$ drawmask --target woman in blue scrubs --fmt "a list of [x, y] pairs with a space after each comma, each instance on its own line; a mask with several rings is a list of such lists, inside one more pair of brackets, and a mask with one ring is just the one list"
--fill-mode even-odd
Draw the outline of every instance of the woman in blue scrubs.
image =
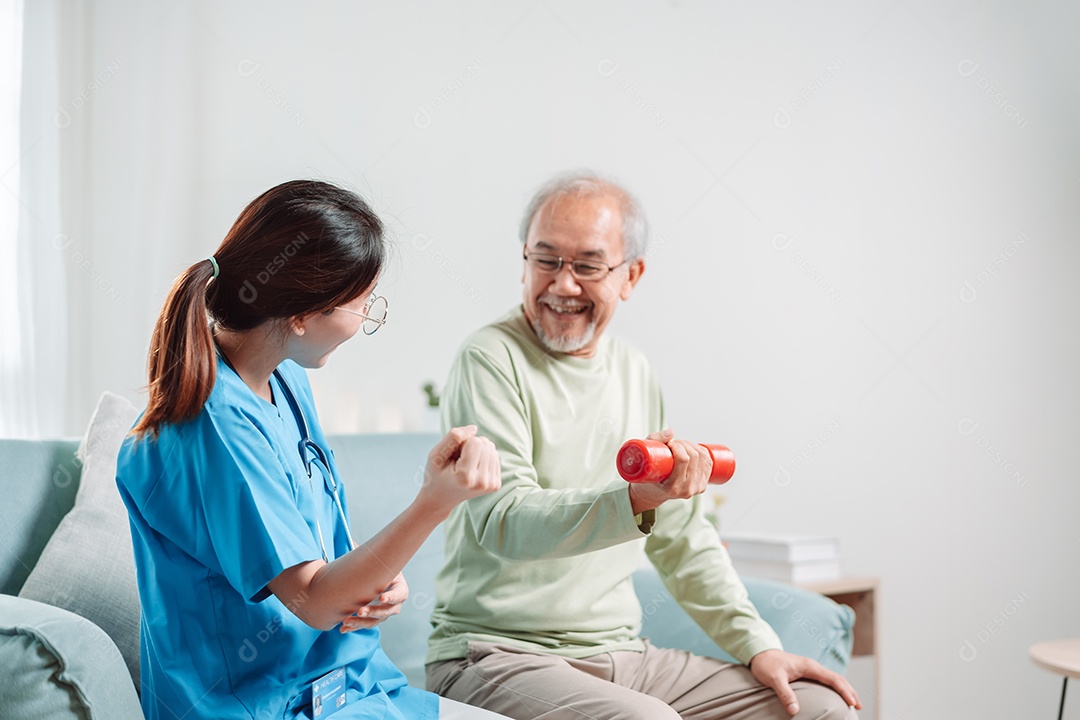
[[[401, 568], [457, 503], [500, 487], [499, 459], [493, 445], [470, 427], [452, 429], [429, 454], [425, 481], [412, 504], [369, 542], [354, 546], [334, 460], [318, 421], [304, 369], [321, 367], [336, 347], [362, 329], [370, 335], [386, 321], [386, 302], [374, 292], [386, 252], [380, 220], [357, 195], [327, 183], [296, 180], [270, 189], [245, 208], [212, 258], [192, 265], [176, 280], [155, 327], [149, 354], [149, 403], [120, 451], [117, 482], [130, 515], [142, 608], [141, 637], [142, 704], [147, 718], [437, 718], [441, 704], [436, 695], [411, 687], [381, 650], [376, 625], [397, 612], [408, 593]], [[481, 717], [470, 708], [459, 717]]]

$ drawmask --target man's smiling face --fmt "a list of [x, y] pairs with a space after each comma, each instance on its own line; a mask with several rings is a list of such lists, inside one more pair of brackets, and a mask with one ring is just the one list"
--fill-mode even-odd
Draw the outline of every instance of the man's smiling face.
[[[628, 299], [644, 268], [644, 260], [638, 259], [625, 263], [621, 213], [617, 199], [609, 194], [571, 194], [552, 197], [535, 213], [528, 230], [525, 252], [546, 254], [564, 258], [563, 266], [553, 275], [526, 262], [523, 279], [525, 315], [542, 343], [550, 350], [589, 358], [594, 354], [601, 335], [613, 315], [619, 301]], [[579, 280], [571, 274], [570, 263], [578, 260], [616, 267], [599, 280]]]

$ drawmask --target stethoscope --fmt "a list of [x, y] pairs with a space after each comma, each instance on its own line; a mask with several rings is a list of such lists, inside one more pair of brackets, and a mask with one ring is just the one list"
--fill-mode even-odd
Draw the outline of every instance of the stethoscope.
[[[332, 496], [342, 522], [345, 527], [351, 549], [355, 549], [356, 545], [339, 495], [339, 485], [330, 467], [329, 459], [326, 453], [310, 436], [304, 415], [294, 394], [279, 370], [275, 369], [272, 374], [276, 377], [296, 421], [301, 438], [298, 444], [298, 450], [309, 480], [309, 487], [314, 497], [315, 493], [312, 480], [312, 465], [318, 462], [321, 466], [320, 472]], [[330, 562], [316, 508], [315, 521], [324, 562]]]

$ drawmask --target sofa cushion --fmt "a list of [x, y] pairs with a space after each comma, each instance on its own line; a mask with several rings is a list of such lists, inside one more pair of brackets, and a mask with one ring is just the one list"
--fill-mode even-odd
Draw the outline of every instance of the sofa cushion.
[[[837, 672], [844, 673], [851, 658], [853, 638], [854, 610], [817, 593], [771, 580], [744, 577], [743, 581], [751, 601], [763, 619], [773, 627], [788, 652], [808, 657]], [[659, 647], [671, 647], [732, 662], [738, 662], [714, 642], [674, 600], [653, 568], [643, 568], [635, 573], [634, 583], [643, 611], [643, 635]]]
[[0, 666], [5, 670], [0, 675], [0, 707], [5, 718], [51, 718], [105, 719], [142, 717], [137, 695], [119, 651], [104, 631], [78, 615], [39, 602], [0, 594]]
[[[352, 533], [358, 543], [364, 543], [381, 530], [413, 501], [421, 486], [428, 453], [441, 437], [433, 433], [397, 433], [391, 434], [341, 435], [326, 438], [339, 466], [348, 499]], [[410, 594], [399, 615], [380, 625], [382, 647], [387, 655], [406, 676], [410, 684], [422, 688], [426, 682], [424, 663], [435, 597], [435, 576], [443, 564], [445, 543], [443, 526], [439, 525], [405, 566], [403, 573], [409, 585]]]
[[80, 440], [71, 438], [40, 440], [0, 439], [0, 483], [3, 500], [0, 504], [0, 593], [14, 595], [19, 592], [59, 523], [74, 505], [81, 464], [74, 455]]
[[118, 647], [129, 669], [134, 686], [138, 688], [139, 636], [140, 611], [128, 517], [116, 485], [116, 462], [121, 442], [138, 415], [137, 409], [123, 397], [106, 392], [100, 400], [78, 453], [83, 466], [74, 508], [60, 522], [18, 595], [66, 609], [91, 621], [105, 631]]

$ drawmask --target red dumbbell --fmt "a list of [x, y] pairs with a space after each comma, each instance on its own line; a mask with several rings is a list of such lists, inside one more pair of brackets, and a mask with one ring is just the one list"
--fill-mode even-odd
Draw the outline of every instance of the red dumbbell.
[[[663, 482], [673, 471], [674, 460], [670, 448], [664, 443], [659, 441], [635, 439], [627, 441], [619, 450], [617, 458], [617, 468], [620, 475], [629, 482], [641, 483], [648, 482]], [[709, 482], [715, 484], [724, 484], [733, 476], [735, 469], [735, 460], [732, 452], [727, 446], [716, 444], [702, 444], [712, 455], [713, 465]]]

